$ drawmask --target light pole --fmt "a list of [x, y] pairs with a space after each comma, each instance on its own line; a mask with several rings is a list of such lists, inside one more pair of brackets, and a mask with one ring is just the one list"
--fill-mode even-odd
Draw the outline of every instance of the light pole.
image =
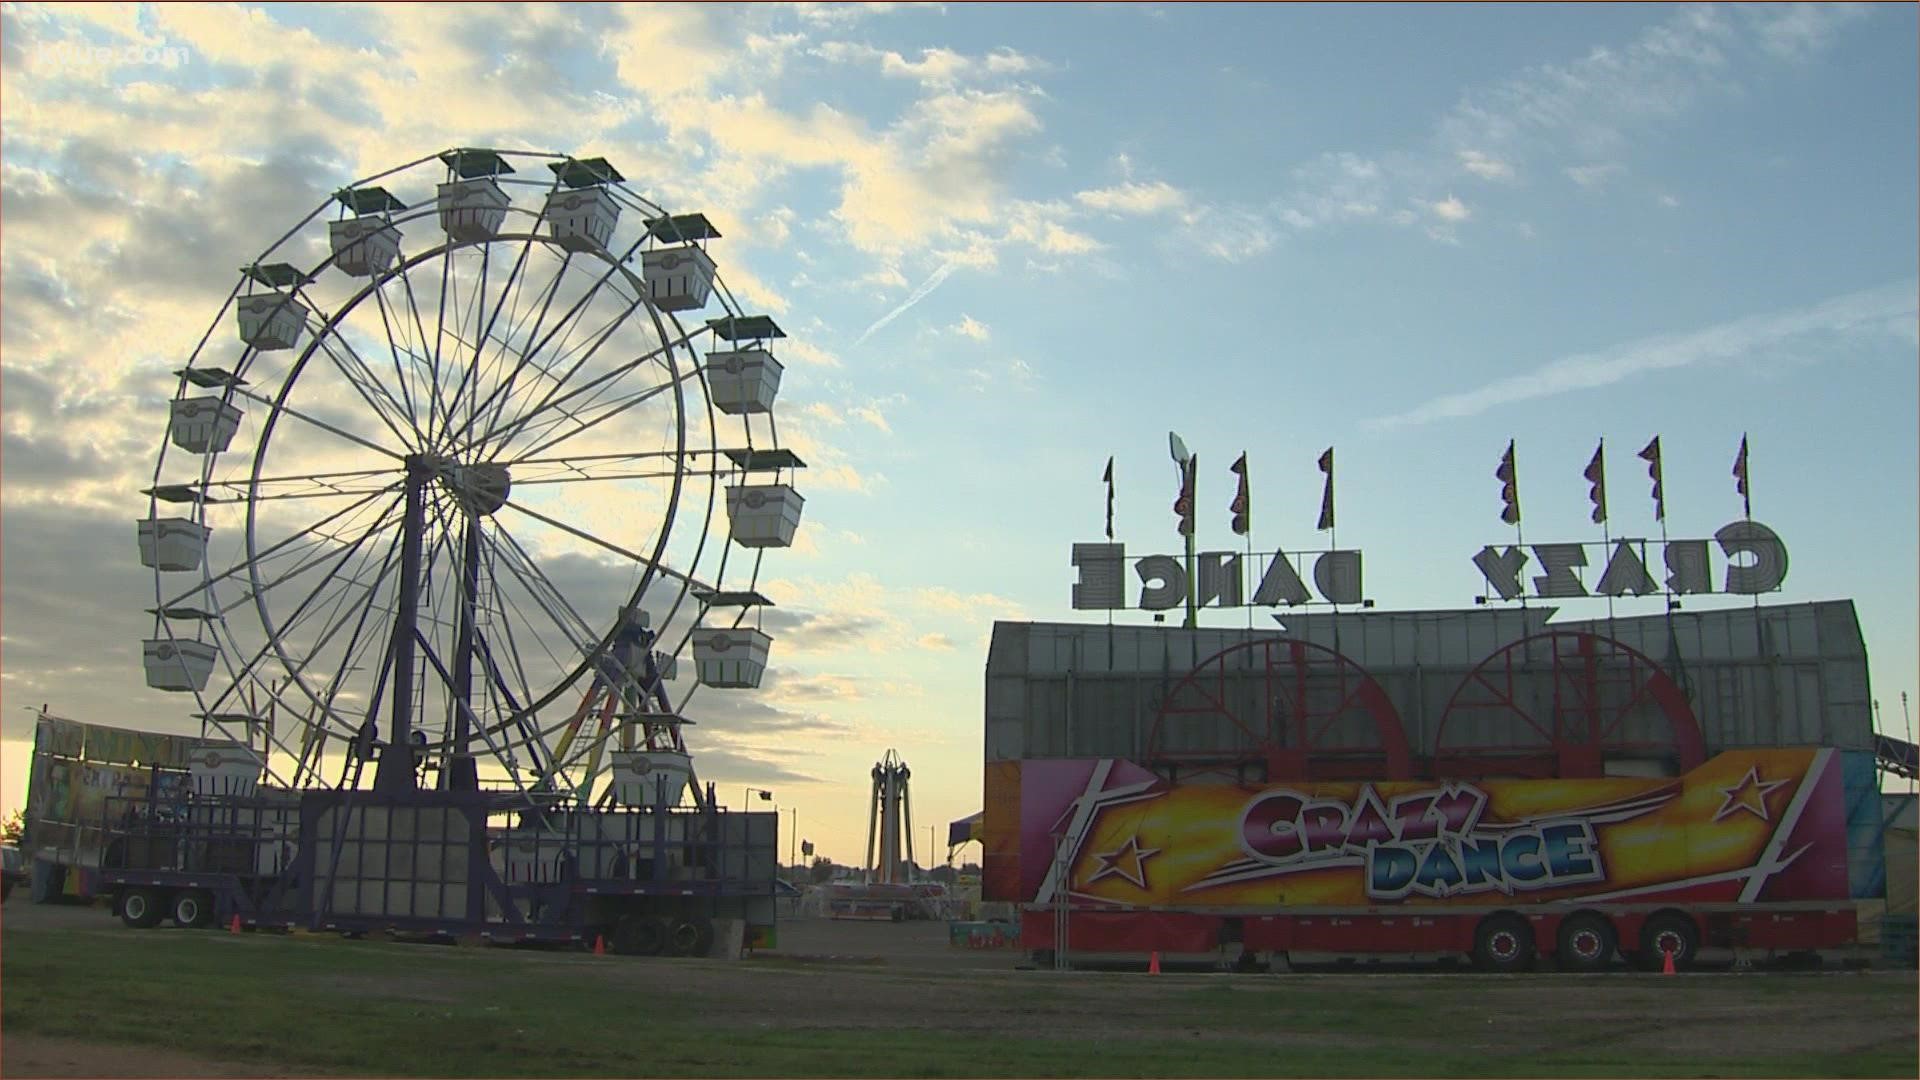
[[797, 808], [789, 808], [792, 818], [792, 824], [790, 832], [790, 860], [789, 865], [795, 868], [795, 876], [798, 877], [798, 855]]

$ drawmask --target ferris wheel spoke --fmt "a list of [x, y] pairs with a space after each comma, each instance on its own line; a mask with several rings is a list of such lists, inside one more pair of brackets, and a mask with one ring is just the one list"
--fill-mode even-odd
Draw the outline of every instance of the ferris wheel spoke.
[[[289, 617], [279, 624], [268, 621], [266, 639], [246, 662], [242, 673], [256, 670], [268, 654], [272, 653], [296, 676], [303, 676], [305, 664], [288, 656], [288, 638], [297, 631], [328, 586], [336, 581], [340, 572], [350, 562], [358, 562], [354, 571], [345, 577], [347, 584], [333, 606], [337, 614], [343, 600], [350, 595], [364, 565], [365, 556], [355, 557], [368, 540], [384, 530], [383, 520], [399, 507], [397, 500], [374, 526], [332, 557], [338, 560], [336, 566], [307, 592], [294, 607]], [[332, 624], [308, 650], [310, 655], [317, 655], [331, 635], [338, 632], [336, 620], [330, 615], [326, 622]], [[256, 599], [272, 589], [291, 580], [296, 575], [291, 573], [264, 587], [257, 586], [248, 596]], [[367, 587], [370, 595], [379, 582]]]
[[[540, 403], [528, 409], [507, 426], [491, 429], [483, 439], [483, 445], [488, 444], [496, 457], [505, 450], [508, 443], [545, 411], [554, 410], [567, 417], [573, 414], [563, 406], [584, 393], [596, 392], [637, 368], [670, 356], [674, 348], [689, 348], [693, 340], [711, 329], [703, 326], [682, 334], [608, 370], [592, 380], [577, 387], [560, 397], [555, 397], [578, 370], [579, 363], [554, 383]], [[664, 390], [694, 376], [697, 366], [691, 364], [687, 373], [655, 389]], [[549, 431], [556, 421], [543, 421]], [[495, 434], [504, 432], [497, 442], [493, 441]]]
[[[525, 283], [521, 275], [528, 262], [535, 244], [534, 236], [530, 233], [522, 242], [519, 252], [491, 312], [476, 336], [471, 367], [469, 372], [474, 402], [468, 413], [469, 439], [472, 428], [479, 422], [488, 405], [479, 401], [480, 376], [479, 371], [486, 343], [490, 340], [498, 342], [503, 353], [510, 347], [508, 342], [494, 337], [494, 330], [502, 312], [508, 310], [518, 296], [517, 285]], [[486, 314], [486, 281], [487, 263], [483, 254], [482, 273], [475, 295], [482, 314]], [[509, 337], [517, 320], [510, 314], [508, 319]], [[463, 378], [463, 386], [454, 394], [457, 402], [468, 381]], [[557, 289], [561, 276], [556, 274], [553, 285]]]
[[524, 451], [528, 455], [541, 453], [552, 449], [631, 409], [639, 406], [695, 377], [697, 373], [691, 371], [677, 375], [666, 383], [634, 392], [623, 399], [617, 398], [607, 402], [589, 401], [589, 405], [603, 405], [602, 411], [588, 420], [579, 415], [568, 413], [546, 426], [542, 434], [548, 434], [565, 419], [574, 419], [575, 427]]
[[419, 418], [410, 380], [401, 361], [402, 353], [406, 352], [410, 366], [413, 358], [410, 348], [402, 346], [396, 334], [396, 319], [390, 309], [384, 289], [387, 278], [377, 282], [372, 292], [381, 323], [381, 327], [386, 339], [396, 381], [409, 422], [409, 426], [419, 431]]
[[[510, 384], [529, 364], [555, 382], [540, 403], [523, 415], [503, 427], [497, 424], [475, 443], [475, 447], [484, 447], [491, 443], [495, 434], [505, 430], [508, 438], [534, 414], [539, 412], [552, 398], [632, 314], [647, 306], [637, 298], [626, 304], [614, 319], [594, 337], [593, 345], [575, 360], [564, 375], [554, 380], [551, 370], [566, 360], [565, 339], [555, 354], [555, 363], [547, 365], [534, 364], [534, 359], [556, 334], [573, 326], [587, 305], [620, 267], [613, 263], [579, 301], [575, 302], [558, 324], [528, 350], [506, 382]], [[647, 357], [657, 355], [669, 347], [664, 344], [657, 349], [648, 351]]]
[[321, 420], [303, 411], [243, 387], [234, 387], [232, 392], [278, 412], [304, 422], [337, 437], [399, 461], [405, 461], [404, 454]]
[[[679, 581], [693, 588], [707, 588], [707, 585], [662, 563], [656, 563], [630, 550], [541, 513], [513, 500], [507, 500], [504, 505], [547, 525], [646, 567], [645, 574], [649, 577], [656, 572]], [[647, 583], [643, 577], [642, 588]]]
[[265, 501], [298, 498], [334, 497], [376, 494], [392, 489], [392, 480], [377, 486], [366, 486], [349, 482], [393, 477], [393, 469], [368, 469], [231, 480], [209, 480], [202, 487], [208, 493], [222, 492], [232, 499], [251, 497], [257, 501]]
[[326, 526], [361, 509], [384, 493], [400, 493], [403, 482], [397, 482], [380, 491], [368, 493], [347, 506], [312, 524], [306, 529], [294, 533], [259, 552], [255, 556], [203, 581], [163, 602], [163, 608], [179, 606], [199, 594], [212, 592], [213, 587], [241, 573], [253, 562], [276, 554], [299, 543], [313, 530]]
[[[413, 426], [408, 410], [379, 379], [348, 341], [336, 334], [331, 333], [320, 338], [316, 344], [328, 357], [345, 380], [373, 413], [381, 420], [403, 447], [419, 445], [417, 441], [410, 442], [408, 432], [402, 430], [388, 410], [393, 409], [407, 425], [416, 441], [420, 434]], [[334, 348], [335, 342], [347, 355], [343, 358]], [[387, 404], [383, 405], [378, 398], [384, 398]]]
[[413, 260], [400, 262], [396, 276], [400, 279], [415, 330], [412, 349], [408, 351], [417, 365], [423, 360], [426, 365], [426, 389], [419, 396], [426, 398], [427, 420], [425, 430], [430, 443], [435, 436], [437, 427], [446, 410], [442, 397], [434, 342], [430, 340], [420, 308], [419, 299], [412, 280]]
[[[356, 605], [357, 613], [352, 632], [326, 685], [324, 700], [312, 696], [312, 689], [301, 679], [301, 688], [328, 718], [338, 717], [335, 704], [346, 685], [347, 676], [359, 667], [368, 649], [375, 647], [379, 634], [365, 634], [374, 614], [379, 608], [374, 601], [384, 580], [398, 568], [398, 558], [404, 533], [398, 530], [388, 545], [379, 572], [365, 590], [364, 602]], [[358, 725], [346, 724], [342, 716], [341, 734], [352, 734]]]

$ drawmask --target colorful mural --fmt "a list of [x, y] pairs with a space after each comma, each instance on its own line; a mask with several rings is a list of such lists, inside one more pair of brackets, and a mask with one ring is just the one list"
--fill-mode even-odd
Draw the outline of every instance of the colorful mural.
[[1840, 760], [1832, 750], [1754, 750], [1723, 753], [1679, 778], [1284, 783], [1252, 787], [1224, 783], [1171, 785], [1125, 760], [1056, 759], [990, 764], [985, 835], [988, 898], [1049, 903], [1064, 886], [1076, 903], [1158, 908], [1468, 906], [1571, 899], [1715, 903], [1848, 898], [1849, 884]]

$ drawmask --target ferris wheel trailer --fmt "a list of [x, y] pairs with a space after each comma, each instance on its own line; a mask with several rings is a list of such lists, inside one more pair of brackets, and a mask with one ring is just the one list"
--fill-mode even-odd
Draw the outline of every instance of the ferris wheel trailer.
[[150, 928], [169, 918], [180, 927], [234, 926], [363, 934], [384, 932], [509, 943], [533, 942], [596, 947], [623, 954], [719, 955], [774, 943], [777, 819], [773, 813], [735, 813], [720, 809], [591, 808], [557, 801], [533, 810], [511, 796], [477, 792], [419, 792], [394, 798], [353, 791], [282, 792], [265, 789], [251, 796], [196, 797], [165, 814], [154, 814], [145, 799], [111, 800], [101, 887], [112, 895], [116, 914], [130, 927]]

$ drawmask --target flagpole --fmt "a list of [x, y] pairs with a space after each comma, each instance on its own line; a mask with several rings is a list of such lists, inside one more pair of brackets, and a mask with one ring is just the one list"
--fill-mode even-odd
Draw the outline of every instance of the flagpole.
[[[1752, 524], [1749, 454], [1747, 433], [1743, 432], [1742, 440], [1735, 470], [1739, 483], [1738, 488], [1743, 500], [1743, 519], [1748, 525]], [[1756, 635], [1757, 654], [1764, 657], [1765, 649], [1764, 635], [1760, 629], [1762, 621], [1760, 595], [1756, 591], [1752, 596]]]
[[1185, 535], [1186, 597], [1186, 611], [1185, 628], [1192, 629], [1197, 627], [1195, 596], [1196, 584], [1195, 564], [1196, 560], [1195, 535], [1197, 531], [1198, 494], [1197, 489], [1197, 455], [1190, 458], [1184, 467], [1191, 480], [1192, 487], [1189, 493], [1192, 526]]

